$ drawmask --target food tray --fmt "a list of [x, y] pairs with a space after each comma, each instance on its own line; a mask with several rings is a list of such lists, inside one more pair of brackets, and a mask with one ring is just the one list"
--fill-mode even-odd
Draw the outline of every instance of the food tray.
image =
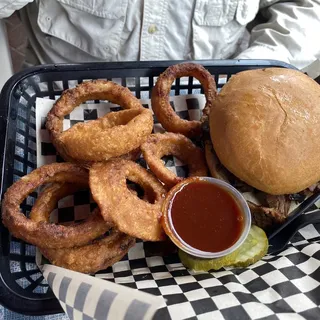
[[[121, 84], [126, 87], [128, 79], [135, 79], [134, 86], [130, 85], [129, 89], [139, 98], [149, 98], [156, 77], [170, 65], [180, 61], [163, 61], [159, 62], [90, 63], [86, 64], [44, 65], [28, 69], [17, 74], [8, 80], [1, 93], [0, 100], [0, 129], [1, 139], [0, 143], [1, 179], [1, 200], [5, 191], [14, 181], [27, 174], [36, 168], [36, 160], [35, 103], [37, 97], [46, 97], [54, 100], [60, 95], [62, 91], [77, 83], [90, 79], [121, 79]], [[0, 303], [5, 307], [16, 312], [31, 315], [44, 315], [62, 312], [61, 306], [44, 280], [35, 262], [36, 248], [10, 236], [6, 228], [0, 222]], [[288, 68], [294, 68], [289, 65], [278, 61], [260, 60], [219, 60], [215, 61], [200, 61], [214, 75], [218, 88], [221, 88], [230, 76], [241, 71], [274, 66]], [[191, 77], [186, 85], [181, 85], [178, 78], [172, 88], [172, 94], [177, 95], [181, 92], [191, 94], [202, 87], [198, 84], [194, 84]], [[21, 206], [23, 211], [27, 212], [31, 207], [28, 199]], [[186, 275], [185, 272], [173, 272], [173, 277]], [[31, 198], [37, 196], [32, 193]]]

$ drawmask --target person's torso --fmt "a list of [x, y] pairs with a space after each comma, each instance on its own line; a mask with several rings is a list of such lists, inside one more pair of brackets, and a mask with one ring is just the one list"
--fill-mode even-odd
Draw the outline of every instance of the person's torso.
[[37, 0], [27, 11], [31, 24], [31, 28], [44, 56], [52, 62], [118, 61], [149, 60], [214, 59], [228, 58], [236, 53], [244, 34], [246, 25], [255, 18], [259, 8], [259, 0], [181, 0], [177, 1], [161, 0], [97, 0], [93, 1], [75, 0]]

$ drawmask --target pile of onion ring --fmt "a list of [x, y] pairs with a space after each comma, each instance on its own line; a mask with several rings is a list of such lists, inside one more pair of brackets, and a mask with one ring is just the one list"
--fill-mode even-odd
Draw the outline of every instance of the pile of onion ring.
[[[104, 228], [98, 237], [84, 245], [70, 248], [64, 247], [65, 248], [56, 249], [42, 246], [39, 248], [42, 254], [54, 264], [58, 266], [85, 273], [94, 273], [100, 270], [105, 269], [121, 259], [135, 243], [135, 238], [129, 236], [113, 228], [113, 223], [101, 223]], [[78, 190], [83, 188], [82, 185], [66, 183], [54, 183], [47, 186], [37, 199], [30, 214], [30, 219], [33, 221], [48, 223], [50, 218], [50, 214], [55, 208], [57, 201], [73, 193]], [[100, 216], [100, 210], [97, 208], [93, 211], [92, 216]], [[105, 234], [110, 231], [109, 235]]]
[[[207, 103], [202, 114], [206, 115], [216, 94], [216, 86], [213, 78], [207, 70], [200, 65], [191, 63], [185, 63], [169, 67], [159, 78], [152, 92], [152, 108], [157, 118], [165, 129], [172, 132], [152, 134], [154, 122], [152, 112], [142, 106], [140, 102], [129, 90], [111, 81], [99, 80], [84, 82], [73, 89], [65, 90], [48, 113], [46, 126], [56, 150], [66, 162], [47, 165], [38, 168], [20, 179], [7, 189], [2, 204], [2, 221], [12, 235], [38, 247], [42, 254], [52, 263], [58, 266], [85, 273], [93, 273], [111, 266], [122, 258], [135, 243], [136, 238], [148, 241], [161, 241], [168, 240], [161, 225], [161, 207], [167, 191], [183, 179], [167, 169], [160, 158], [170, 155], [176, 157], [188, 166], [190, 176], [205, 176], [208, 172], [203, 150], [195, 145], [189, 138], [196, 138], [201, 135], [200, 122], [183, 120], [175, 114], [169, 103], [169, 94], [172, 83], [176, 77], [192, 76], [198, 79], [204, 88]], [[63, 225], [50, 222], [50, 215], [56, 207], [59, 200], [82, 189], [89, 189], [98, 207], [84, 220]], [[102, 117], [85, 123], [79, 123], [63, 132], [63, 119], [79, 105], [88, 100], [108, 100], [121, 106], [124, 110], [109, 113]], [[44, 185], [28, 217], [21, 212], [20, 206], [27, 196]], [[145, 169], [136, 162], [141, 153], [149, 168]], [[142, 189], [142, 195], [129, 187], [128, 181], [137, 185]]]

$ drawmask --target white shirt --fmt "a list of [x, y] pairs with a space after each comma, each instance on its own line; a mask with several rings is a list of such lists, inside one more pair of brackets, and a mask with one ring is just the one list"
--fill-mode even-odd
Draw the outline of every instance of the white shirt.
[[[31, 44], [41, 63], [110, 61], [214, 59], [239, 58], [272, 59], [281, 60], [302, 68], [320, 58], [320, 0], [283, 1], [265, 0], [106, 0], [20, 0], [16, 1], [0, 0], [0, 18], [8, 16], [28, 3], [32, 2], [21, 11], [21, 17], [26, 26]], [[266, 18], [266, 22], [255, 26], [251, 32], [249, 46], [242, 46], [247, 24], [254, 20], [259, 10]]]

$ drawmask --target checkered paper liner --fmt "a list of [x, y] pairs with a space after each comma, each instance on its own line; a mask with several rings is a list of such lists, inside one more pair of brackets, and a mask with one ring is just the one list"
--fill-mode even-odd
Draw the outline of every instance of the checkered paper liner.
[[117, 284], [105, 281], [82, 274], [51, 265], [45, 265], [43, 268], [43, 276], [47, 281], [66, 313], [70, 319], [84, 319], [88, 320], [93, 319], [128, 319], [151, 319], [158, 307], [164, 304], [164, 300], [158, 297], [137, 290], [133, 293], [131, 288], [117, 285]]
[[[153, 256], [147, 248], [147, 243], [138, 240], [136, 244], [122, 260], [105, 270], [98, 272], [95, 277], [136, 289], [165, 299], [153, 319], [295, 319], [320, 319], [320, 226], [310, 225], [300, 230], [288, 248], [277, 256], [267, 256], [252, 266], [240, 269], [226, 269], [216, 272], [195, 272], [185, 269], [176, 254], [164, 256]], [[53, 100], [37, 98], [36, 105], [37, 151], [37, 166], [59, 161], [45, 126], [46, 115], [52, 106]], [[61, 200], [53, 214], [53, 222], [63, 222], [83, 219], [95, 207], [89, 192], [81, 192]], [[106, 102], [100, 103], [89, 103], [78, 106], [64, 121], [64, 129], [67, 129], [77, 122], [82, 122], [100, 117], [107, 112], [120, 110], [118, 106]], [[201, 110], [205, 102], [203, 94], [171, 97], [171, 104], [180, 117], [188, 119], [199, 119]], [[78, 310], [74, 291], [69, 287], [71, 299], [67, 303], [63, 300], [61, 304], [70, 318], [86, 318], [84, 310]], [[186, 168], [178, 159], [169, 156], [164, 158], [166, 167], [181, 176], [185, 176]], [[61, 301], [58, 291], [59, 285], [53, 280], [50, 285], [57, 297]], [[56, 268], [47, 264], [41, 266], [47, 280], [48, 268]], [[155, 121], [154, 132], [163, 132], [163, 128]], [[150, 100], [141, 100], [143, 106], [151, 109]], [[65, 269], [58, 268], [56, 272], [61, 278], [65, 273]], [[40, 265], [43, 261], [38, 251], [37, 259]], [[146, 168], [145, 162], [140, 158], [139, 163]], [[116, 309], [110, 301], [108, 305], [112, 305], [112, 312]], [[247, 198], [252, 198], [252, 194], [245, 194]], [[320, 206], [319, 202], [310, 212]], [[94, 310], [89, 310], [90, 315], [94, 314]], [[104, 317], [108, 315], [107, 307]]]

